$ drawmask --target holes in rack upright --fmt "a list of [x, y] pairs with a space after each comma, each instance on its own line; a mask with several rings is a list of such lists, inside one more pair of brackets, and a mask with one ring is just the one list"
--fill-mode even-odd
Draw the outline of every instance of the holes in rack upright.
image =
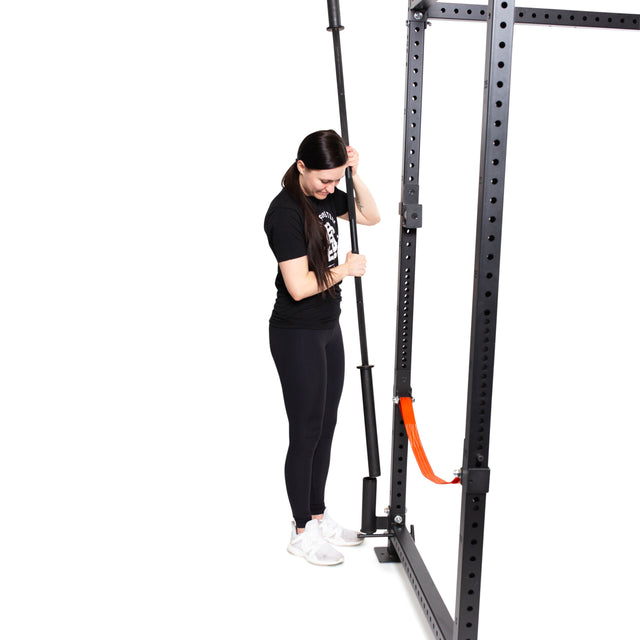
[[397, 500], [395, 507], [396, 511], [402, 511], [403, 507], [402, 503], [404, 495], [404, 480], [405, 476], [404, 467], [400, 465], [404, 462], [404, 452], [405, 448], [404, 441], [406, 434], [405, 430], [400, 427], [398, 433], [398, 445], [397, 460], [398, 464], [396, 467], [396, 492], [395, 496]]
[[[496, 16], [498, 21], [494, 28], [494, 41], [492, 53], [492, 81], [489, 86], [490, 97], [488, 121], [490, 128], [487, 151], [489, 155], [488, 164], [484, 179], [485, 183], [485, 210], [483, 214], [485, 229], [485, 244], [484, 256], [487, 261], [493, 261], [495, 253], [487, 250], [495, 240], [500, 228], [495, 226], [498, 221], [503, 197], [502, 180], [504, 171], [502, 161], [505, 152], [507, 120], [508, 115], [505, 111], [508, 99], [510, 67], [511, 41], [513, 25], [510, 17], [513, 11], [513, 3], [504, 1], [500, 3], [503, 15]], [[495, 301], [495, 290], [488, 290], [488, 284], [495, 285], [494, 270], [481, 274], [485, 287], [481, 294], [485, 302], [493, 308]], [[489, 310], [485, 310], [485, 319], [489, 321]]]
[[408, 265], [411, 260], [411, 254], [413, 242], [410, 228], [404, 231], [407, 236], [403, 242], [406, 253], [403, 254], [403, 287], [401, 305], [402, 303], [402, 314], [401, 319], [402, 323], [400, 353], [400, 359], [399, 366], [405, 370], [408, 366], [410, 344], [409, 339], [411, 312], [410, 302], [411, 298], [411, 293], [413, 285], [412, 280], [412, 269]]
[[411, 57], [411, 71], [413, 76], [408, 87], [406, 97], [406, 123], [405, 140], [408, 141], [406, 152], [405, 165], [403, 180], [407, 183], [418, 183], [418, 170], [417, 163], [413, 157], [411, 161], [407, 160], [409, 156], [416, 156], [418, 151], [416, 141], [420, 127], [421, 92], [423, 47], [424, 41], [422, 33], [425, 27], [421, 24], [414, 24], [409, 42], [412, 46]]
[[[479, 592], [481, 567], [482, 541], [483, 537], [482, 528], [483, 515], [479, 512], [484, 509], [484, 500], [478, 496], [473, 496], [470, 502], [466, 502], [465, 509], [469, 527], [465, 527], [465, 537], [468, 536], [469, 544], [465, 546], [463, 559], [461, 593], [462, 598], [459, 623], [461, 629], [466, 629], [467, 633], [474, 634], [478, 619]], [[466, 634], [461, 636], [466, 639]]]

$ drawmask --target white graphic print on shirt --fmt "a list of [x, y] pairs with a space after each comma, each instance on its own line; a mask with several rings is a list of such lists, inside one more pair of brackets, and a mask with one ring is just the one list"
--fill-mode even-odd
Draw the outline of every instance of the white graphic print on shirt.
[[337, 260], [338, 256], [337, 222], [335, 216], [329, 212], [325, 211], [318, 216], [324, 223], [327, 232], [329, 248], [328, 249], [328, 260], [329, 266], [336, 266], [332, 263]]
[[332, 227], [330, 223], [326, 222], [325, 225], [327, 231], [329, 243], [328, 258], [329, 263], [330, 263], [337, 258], [338, 248], [338, 244], [335, 235], [333, 225]]

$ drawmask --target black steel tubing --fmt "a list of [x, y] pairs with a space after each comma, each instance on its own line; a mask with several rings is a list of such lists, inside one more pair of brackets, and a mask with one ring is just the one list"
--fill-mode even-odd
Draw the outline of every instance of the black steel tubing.
[[359, 368], [361, 376], [361, 384], [363, 401], [364, 421], [367, 428], [367, 435], [366, 439], [367, 451], [367, 456], [369, 463], [369, 476], [376, 477], [380, 475], [380, 470], [379, 455], [376, 424], [375, 405], [373, 389], [372, 369], [372, 365], [361, 365]]
[[490, 0], [488, 9], [482, 139], [479, 184], [477, 225], [466, 429], [463, 456], [461, 510], [457, 580], [456, 616], [453, 640], [477, 640], [478, 632], [486, 502], [490, 476], [489, 453], [493, 380], [504, 194], [505, 186], [513, 38], [516, 9], [513, 1]]
[[[380, 476], [380, 466], [371, 366], [368, 360], [368, 351], [362, 286], [361, 277], [354, 278], [362, 365], [360, 367], [365, 426], [365, 433], [367, 445], [369, 476], [373, 478]], [[327, 30], [332, 31], [342, 138], [345, 144], [349, 146], [349, 139], [340, 37], [340, 31], [344, 29], [340, 22], [340, 12], [338, 0], [328, 0], [328, 12], [330, 25]], [[348, 202], [349, 223], [351, 239], [351, 249], [354, 254], [359, 253], [357, 231], [353, 180], [351, 168], [347, 167], [345, 174], [346, 190]]]
[[375, 478], [365, 477], [363, 480], [362, 507], [362, 511], [361, 532], [367, 534], [375, 533], [377, 529], [377, 520], [375, 515], [377, 491], [377, 484]]
[[[562, 26], [582, 28], [596, 28], [640, 30], [640, 14], [633, 14], [613, 13], [602, 11], [563, 10], [542, 8], [516, 7], [515, 24], [534, 24], [550, 26]], [[475, 4], [438, 2], [431, 5], [427, 10], [428, 19], [462, 20], [467, 21], [488, 21], [489, 10], [487, 4]]]
[[410, 533], [405, 526], [394, 525], [392, 530], [395, 535], [391, 536], [389, 541], [410, 580], [418, 601], [427, 620], [430, 624], [433, 637], [437, 640], [459, 640], [454, 635], [454, 621], [422, 558]]

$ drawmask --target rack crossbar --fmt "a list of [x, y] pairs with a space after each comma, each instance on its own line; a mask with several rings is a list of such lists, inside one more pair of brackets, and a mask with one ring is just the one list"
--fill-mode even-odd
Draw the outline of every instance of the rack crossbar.
[[[635, 14], [584, 11], [536, 8], [516, 7], [515, 18], [515, 24], [533, 24], [551, 26], [557, 26], [624, 29], [631, 30], [640, 30], [640, 15]], [[488, 5], [475, 4], [438, 2], [429, 4], [422, 0], [414, 3], [411, 9], [415, 11], [426, 11], [426, 16], [430, 19], [458, 20], [467, 21], [486, 21], [488, 17]]]

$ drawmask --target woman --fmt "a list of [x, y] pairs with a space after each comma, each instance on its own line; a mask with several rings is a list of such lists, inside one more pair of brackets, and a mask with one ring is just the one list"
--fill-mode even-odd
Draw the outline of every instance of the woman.
[[278, 264], [276, 301], [270, 320], [270, 347], [280, 378], [289, 424], [289, 445], [285, 465], [285, 480], [294, 520], [288, 551], [314, 564], [333, 565], [343, 562], [343, 556], [330, 545], [349, 546], [362, 542], [355, 531], [346, 530], [330, 518], [325, 508], [324, 493], [330, 459], [331, 446], [344, 379], [344, 351], [339, 323], [340, 307], [340, 283], [347, 276], [364, 276], [367, 261], [363, 255], [348, 253], [343, 264], [338, 261], [338, 218], [348, 219], [347, 195], [337, 187], [347, 167], [351, 167], [355, 192], [356, 222], [374, 226], [380, 219], [376, 203], [357, 172], [359, 157], [354, 148], [346, 147], [341, 137], [331, 129], [310, 134], [301, 143], [296, 160], [283, 177], [281, 192], [272, 202], [266, 214], [264, 228]]

